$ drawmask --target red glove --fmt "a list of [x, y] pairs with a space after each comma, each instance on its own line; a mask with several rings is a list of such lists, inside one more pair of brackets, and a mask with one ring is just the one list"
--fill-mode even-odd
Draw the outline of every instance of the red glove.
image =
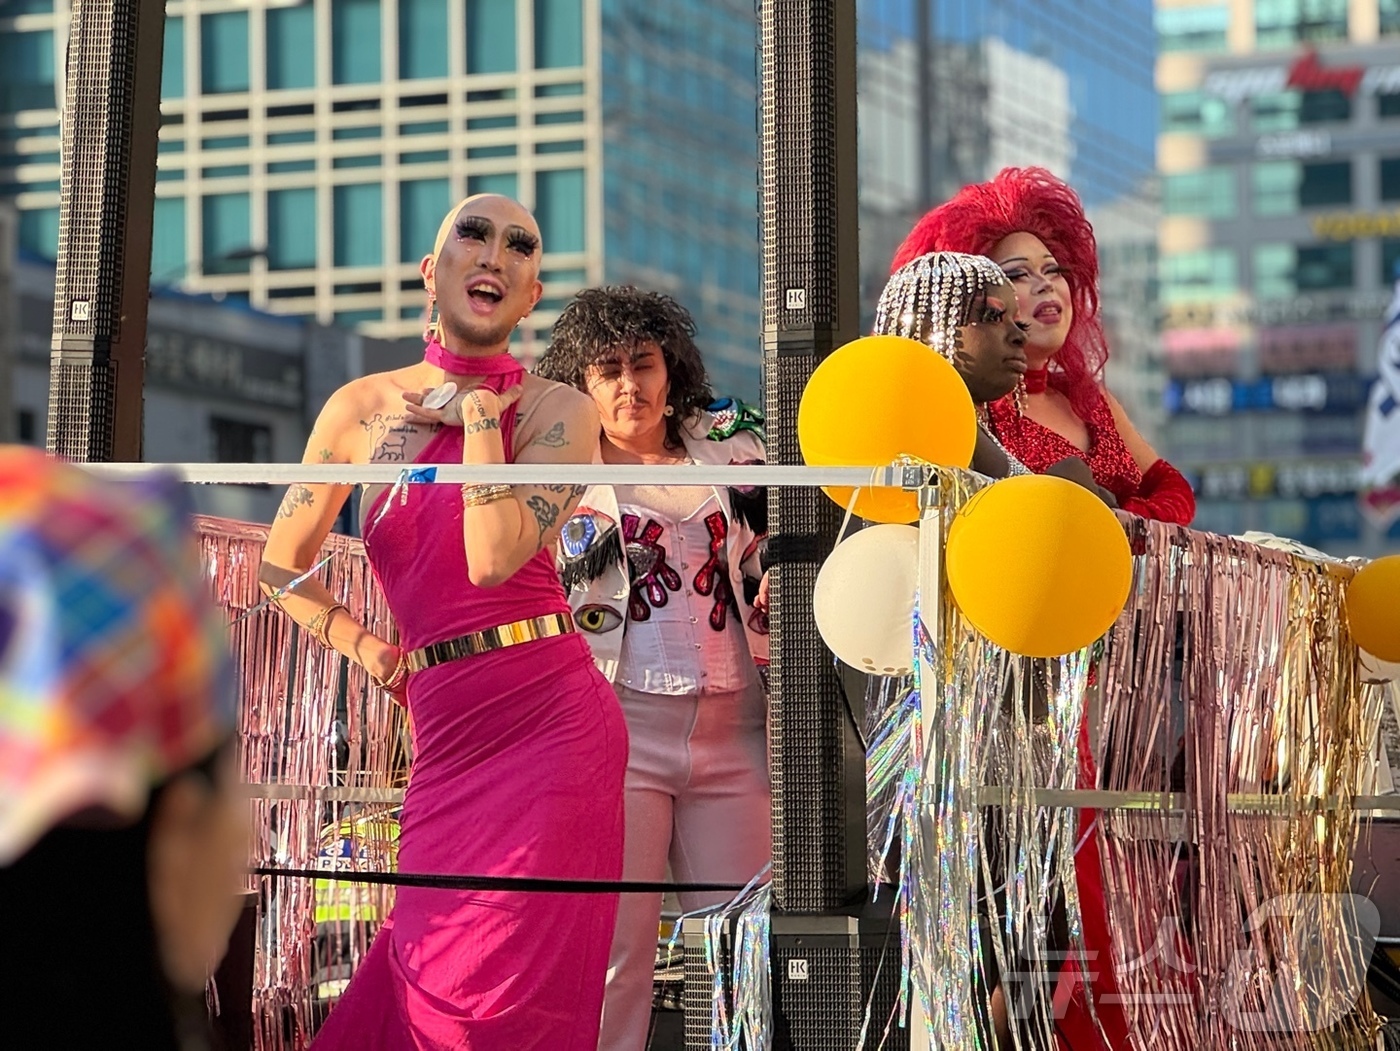
[[1122, 509], [1145, 518], [1189, 526], [1194, 517], [1196, 506], [1195, 496], [1186, 478], [1165, 460], [1159, 459], [1146, 471], [1136, 494], [1119, 503]]

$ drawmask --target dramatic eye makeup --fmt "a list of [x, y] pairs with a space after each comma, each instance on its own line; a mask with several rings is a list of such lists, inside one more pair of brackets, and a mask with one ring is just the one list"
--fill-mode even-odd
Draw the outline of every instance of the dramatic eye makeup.
[[514, 230], [509, 233], [507, 243], [509, 248], [527, 256], [532, 256], [539, 246], [539, 239], [526, 231]]

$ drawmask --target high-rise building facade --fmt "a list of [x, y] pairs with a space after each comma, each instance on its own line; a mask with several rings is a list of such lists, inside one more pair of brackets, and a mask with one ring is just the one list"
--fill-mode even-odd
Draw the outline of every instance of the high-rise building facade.
[[[755, 398], [758, 392], [757, 76], [753, 5], [722, 0], [176, 0], [167, 7], [152, 282], [231, 294], [260, 309], [358, 327], [368, 334], [393, 338], [421, 331], [425, 301], [418, 266], [450, 204], [467, 193], [491, 191], [517, 197], [536, 213], [545, 237], [544, 299], [520, 332], [523, 353], [538, 352], [560, 307], [581, 286], [628, 280], [669, 291], [694, 312], [718, 389]], [[0, 195], [18, 206], [22, 247], [52, 257], [57, 241], [59, 170], [56, 99], [66, 17], [61, 0], [0, 0]]]
[[1101, 239], [1103, 313], [1113, 344], [1107, 380], [1144, 431], [1154, 432], [1161, 387], [1156, 351], [1155, 250], [1157, 211], [1154, 153], [1157, 108], [1151, 73], [1155, 52], [1151, 1], [1009, 0], [996, 4], [966, 0], [859, 0], [862, 294], [864, 309], [871, 316], [894, 250], [921, 213], [968, 183], [988, 179], [1004, 166], [1041, 165], [1070, 182], [1082, 196]]
[[1400, 3], [1395, 0], [1241, 0], [1207, 3], [1159, 0], [1156, 15], [1161, 51], [1156, 70], [1162, 110], [1158, 154], [1163, 206], [1160, 234], [1163, 357], [1167, 371], [1165, 449], [1192, 478], [1198, 492], [1200, 527], [1231, 534], [1254, 528], [1290, 536], [1335, 552], [1376, 552], [1400, 542], [1400, 529], [1387, 537], [1360, 516], [1356, 497], [1366, 399], [1382, 320], [1400, 259]]

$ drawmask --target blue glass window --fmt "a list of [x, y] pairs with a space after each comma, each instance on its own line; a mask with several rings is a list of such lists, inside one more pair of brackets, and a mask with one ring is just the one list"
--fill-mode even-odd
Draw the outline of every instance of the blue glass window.
[[313, 187], [270, 190], [267, 195], [267, 243], [269, 268], [276, 270], [312, 267], [316, 264], [316, 242], [318, 225], [316, 218], [316, 192]]
[[200, 269], [205, 274], [246, 273], [249, 268], [249, 259], [228, 259], [230, 255], [244, 251], [250, 247], [250, 201], [248, 193], [206, 195], [202, 201], [202, 239]]
[[176, 282], [187, 270], [185, 198], [181, 197], [158, 197], [154, 202], [151, 266], [151, 281], [154, 286]]
[[399, 245], [401, 262], [417, 262], [432, 251], [434, 237], [445, 212], [451, 205], [449, 184], [446, 178], [403, 181], [400, 186]]
[[399, 76], [404, 79], [443, 77], [448, 73], [447, 43], [448, 39], [448, 17], [446, 0], [398, 0], [398, 17]]
[[383, 244], [382, 189], [379, 183], [362, 183], [334, 187], [333, 216], [334, 266], [381, 266], [384, 259]]
[[551, 252], [582, 252], [585, 246], [585, 228], [584, 173], [580, 168], [538, 172], [536, 176], [536, 203], [535, 214], [543, 236], [545, 250]]
[[161, 99], [174, 99], [183, 97], [185, 92], [184, 27], [183, 17], [170, 17], [165, 21], [161, 84]]
[[201, 41], [201, 83], [203, 92], [212, 94], [243, 92], [249, 90], [249, 38], [248, 15], [246, 11], [231, 11], [202, 16], [200, 25]]
[[534, 0], [534, 57], [536, 69], [580, 67], [583, 63], [583, 21], [581, 0]]
[[333, 0], [332, 13], [332, 81], [336, 84], [375, 83], [381, 80], [381, 20], [379, 0]]
[[301, 6], [272, 8], [266, 12], [266, 69], [267, 87], [274, 90], [311, 88], [315, 80], [315, 44], [314, 9], [311, 4]]
[[8, 31], [0, 36], [0, 112], [14, 112], [30, 109], [54, 109], [56, 104], [55, 88], [54, 38], [51, 30], [34, 32], [18, 32]]
[[472, 74], [510, 72], [516, 70], [516, 0], [467, 0], [466, 16], [467, 22], [467, 73]]
[[518, 175], [512, 171], [503, 173], [485, 173], [468, 176], [468, 194], [486, 193], [497, 194], [514, 199], [518, 197]]
[[18, 236], [20, 248], [46, 259], [55, 260], [57, 256], [59, 233], [59, 212], [57, 208], [47, 208], [20, 212]]

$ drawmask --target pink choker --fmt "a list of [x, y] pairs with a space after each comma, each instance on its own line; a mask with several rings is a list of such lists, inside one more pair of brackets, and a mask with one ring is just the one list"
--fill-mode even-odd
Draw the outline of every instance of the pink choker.
[[467, 376], [503, 376], [523, 370], [521, 365], [509, 352], [485, 356], [459, 355], [445, 348], [434, 338], [426, 344], [424, 360], [453, 374]]

